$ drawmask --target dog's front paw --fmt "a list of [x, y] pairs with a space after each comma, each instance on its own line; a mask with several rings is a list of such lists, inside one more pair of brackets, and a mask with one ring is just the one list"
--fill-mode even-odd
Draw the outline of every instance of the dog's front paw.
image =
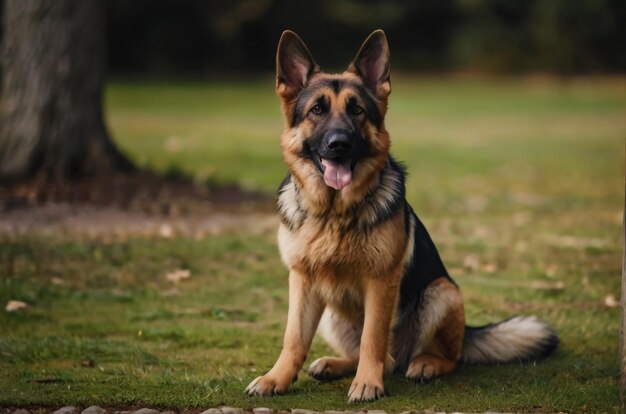
[[385, 396], [384, 386], [382, 380], [376, 381], [359, 380], [357, 376], [353, 381], [348, 394], [348, 402], [352, 403], [355, 402], [360, 402], [376, 400]]
[[283, 394], [287, 391], [289, 385], [289, 381], [285, 384], [279, 382], [268, 374], [258, 377], [249, 384], [245, 391], [249, 396], [269, 396]]

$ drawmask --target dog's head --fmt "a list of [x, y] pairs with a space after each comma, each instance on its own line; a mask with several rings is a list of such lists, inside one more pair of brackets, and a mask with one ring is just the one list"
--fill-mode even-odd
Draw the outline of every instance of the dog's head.
[[377, 30], [368, 37], [345, 72], [340, 74], [327, 74], [321, 71], [303, 41], [293, 32], [285, 31], [280, 40], [277, 53], [277, 77], [276, 84], [287, 126], [281, 138], [283, 154], [293, 178], [307, 192], [319, 192], [321, 204], [338, 191], [343, 199], [357, 199], [364, 196], [371, 186], [388, 158], [390, 140], [384, 125], [388, 97], [390, 93], [389, 49], [384, 31]]

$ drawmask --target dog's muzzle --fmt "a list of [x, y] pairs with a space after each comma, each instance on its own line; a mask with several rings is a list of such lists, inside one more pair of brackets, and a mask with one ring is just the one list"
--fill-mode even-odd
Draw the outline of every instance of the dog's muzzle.
[[328, 131], [323, 140], [320, 151], [320, 162], [325, 182], [329, 187], [340, 190], [349, 185], [352, 180], [352, 154], [354, 147], [354, 140], [349, 131], [341, 129], [336, 129]]

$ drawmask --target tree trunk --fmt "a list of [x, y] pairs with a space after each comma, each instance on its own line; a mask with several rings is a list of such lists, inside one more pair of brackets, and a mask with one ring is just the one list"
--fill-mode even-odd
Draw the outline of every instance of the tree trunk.
[[0, 102], [0, 181], [17, 180], [37, 175], [52, 179], [98, 175], [131, 168], [131, 164], [116, 148], [110, 139], [103, 118], [102, 101], [106, 62], [104, 23], [105, 14], [104, 3], [100, 0], [5, 0], [3, 18], [4, 32], [1, 57], [3, 81]]

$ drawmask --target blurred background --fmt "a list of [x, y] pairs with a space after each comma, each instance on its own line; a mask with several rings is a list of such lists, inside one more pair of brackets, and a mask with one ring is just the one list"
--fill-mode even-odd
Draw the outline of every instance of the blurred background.
[[[368, 33], [377, 28], [385, 29], [391, 46], [393, 87], [388, 124], [395, 143], [394, 151], [405, 153], [410, 168], [420, 168], [419, 173], [451, 177], [456, 167], [462, 176], [467, 163], [472, 161], [462, 146], [485, 147], [474, 161], [485, 175], [497, 166], [498, 148], [516, 147], [516, 161], [539, 154], [550, 157], [565, 142], [587, 155], [589, 144], [614, 155], [618, 137], [624, 138], [624, 122], [599, 121], [594, 134], [583, 133], [584, 117], [607, 110], [618, 119], [624, 114], [624, 84], [622, 76], [626, 69], [626, 2], [619, 0], [550, 0], [546, 1], [464, 0], [386, 1], [323, 0], [315, 2], [270, 0], [200, 1], [109, 0], [106, 4], [107, 56], [110, 82], [107, 91], [107, 113], [114, 136], [139, 165], [175, 173], [184, 172], [203, 182], [232, 183], [251, 189], [272, 193], [284, 172], [277, 141], [283, 123], [273, 89], [276, 45], [282, 31], [289, 28], [301, 35], [324, 71], [343, 71]], [[611, 136], [609, 146], [602, 136]]]
[[383, 28], [389, 37], [395, 69], [412, 72], [471, 71], [513, 74], [543, 72], [559, 74], [618, 73], [626, 69], [626, 2], [619, 0], [529, 0], [525, 1], [485, 0], [360, 1], [348, 0], [291, 1], [285, 0], [185, 1], [159, 0], [108, 0], [107, 5], [108, 54], [111, 73], [125, 75], [170, 76], [273, 72], [275, 48], [281, 32], [286, 29], [295, 30], [304, 38], [324, 66], [337, 70], [354, 55], [361, 39], [375, 28]]
[[[387, 124], [394, 141], [393, 149], [426, 184], [438, 189], [449, 188], [454, 198], [455, 179], [508, 177], [531, 193], [554, 191], [534, 186], [546, 173], [563, 182], [556, 191], [566, 191], [574, 175], [590, 179], [590, 172], [573, 168], [583, 160], [596, 178], [620, 173], [620, 149], [625, 132], [626, 2], [619, 0], [452, 0], [386, 1], [322, 0], [315, 2], [278, 0], [180, 1], [168, 0], [48, 1], [40, 0], [16, 1], [0, 0], [3, 23], [3, 90], [0, 135], [0, 177], [43, 178], [46, 185], [36, 184], [38, 195], [48, 191], [50, 178], [104, 176], [133, 167], [205, 185], [213, 190], [227, 186], [271, 195], [285, 172], [277, 142], [283, 122], [274, 90], [275, 49], [282, 30], [292, 29], [301, 35], [324, 71], [343, 71], [366, 36], [377, 27], [386, 30], [391, 49], [393, 90]], [[409, 188], [409, 197], [447, 197]], [[76, 197], [71, 190], [61, 191], [58, 198]], [[572, 167], [566, 176], [550, 169]]]
[[[556, 135], [567, 142], [602, 146], [602, 137], [623, 138], [626, 55], [626, 2], [619, 0], [452, 0], [386, 1], [322, 0], [315, 2], [276, 0], [240, 0], [224, 1], [124, 0], [90, 1], [80, 6], [70, 0], [53, 2], [0, 0], [4, 41], [2, 114], [5, 126], [0, 125], [0, 177], [107, 175], [131, 165], [216, 186], [231, 185], [270, 193], [284, 172], [277, 140], [283, 124], [274, 90], [275, 47], [282, 31], [290, 28], [301, 35], [324, 71], [343, 71], [366, 36], [374, 29], [384, 28], [391, 46], [393, 91], [388, 122], [397, 149], [411, 155], [440, 149], [450, 157], [457, 143], [482, 143], [490, 149], [513, 142], [524, 143], [518, 151], [547, 153], [529, 144], [535, 138], [548, 145]], [[92, 161], [86, 154], [97, 146], [68, 130], [98, 130], [105, 154]], [[532, 124], [551, 131], [526, 131], [512, 141], [505, 138]], [[595, 125], [594, 136], [585, 135], [575, 124]], [[66, 117], [52, 117], [48, 114], [83, 114], [85, 122]], [[613, 118], [583, 121], [581, 117], [596, 114]], [[106, 169], [96, 166], [104, 159], [112, 160]], [[101, 128], [102, 101], [107, 132]], [[20, 136], [34, 136], [28, 146]]]
[[[598, 192], [596, 180], [623, 175], [623, 142], [626, 132], [626, 5], [623, 0], [452, 0], [386, 1], [322, 0], [315, 2], [276, 0], [132, 0], [87, 1], [0, 0], [3, 23], [3, 93], [0, 104], [0, 177], [43, 178], [32, 190], [39, 199], [79, 199], [86, 190], [67, 187], [64, 178], [104, 177], [108, 189], [110, 174], [134, 168], [204, 185], [214, 193], [225, 186], [271, 195], [286, 172], [277, 140], [284, 125], [274, 90], [275, 49], [282, 30], [291, 29], [300, 34], [324, 71], [344, 71], [368, 33], [377, 28], [385, 29], [391, 47], [392, 89], [387, 125], [393, 140], [393, 150], [422, 181], [408, 190], [409, 201], [421, 201], [426, 209], [445, 214], [450, 198], [467, 198], [458, 188], [470, 184], [474, 195], [509, 188], [533, 194], [570, 193], [583, 184]], [[49, 196], [51, 176], [64, 184], [58, 194]], [[125, 190], [129, 198], [148, 182], [143, 178]], [[613, 182], [603, 182], [613, 201], [620, 199]], [[107, 197], [94, 196], [100, 204]], [[87, 189], [101, 184], [87, 183]]]

